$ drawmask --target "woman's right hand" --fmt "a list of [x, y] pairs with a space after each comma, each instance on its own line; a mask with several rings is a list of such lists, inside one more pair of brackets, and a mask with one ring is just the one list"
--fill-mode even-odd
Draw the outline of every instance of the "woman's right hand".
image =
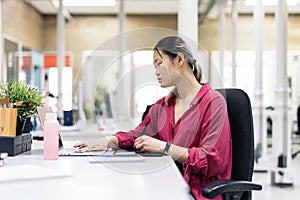
[[102, 137], [100, 140], [88, 142], [84, 142], [75, 144], [74, 147], [76, 147], [80, 148], [81, 152], [93, 151], [97, 151], [104, 150], [108, 147], [112, 147], [113, 148], [117, 147], [117, 144], [115, 144], [115, 141], [117, 141], [117, 138], [114, 136], [109, 136], [107, 137]]

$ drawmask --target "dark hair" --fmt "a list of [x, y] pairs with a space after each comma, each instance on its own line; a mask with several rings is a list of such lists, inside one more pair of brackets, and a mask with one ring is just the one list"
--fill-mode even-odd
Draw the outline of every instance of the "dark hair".
[[172, 60], [176, 57], [178, 53], [182, 53], [187, 61], [192, 70], [195, 77], [200, 84], [202, 77], [202, 71], [200, 66], [193, 57], [192, 52], [189, 48], [185, 41], [181, 38], [177, 36], [170, 36], [162, 39], [155, 45], [154, 50], [155, 50], [160, 54], [158, 50], [160, 50], [164, 53], [168, 55]]

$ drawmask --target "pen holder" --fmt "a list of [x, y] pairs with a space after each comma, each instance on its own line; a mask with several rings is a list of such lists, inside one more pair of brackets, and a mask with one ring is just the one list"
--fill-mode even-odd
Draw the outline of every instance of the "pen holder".
[[17, 116], [17, 109], [15, 108], [0, 108], [0, 136], [9, 136], [13, 137], [16, 136], [16, 132]]

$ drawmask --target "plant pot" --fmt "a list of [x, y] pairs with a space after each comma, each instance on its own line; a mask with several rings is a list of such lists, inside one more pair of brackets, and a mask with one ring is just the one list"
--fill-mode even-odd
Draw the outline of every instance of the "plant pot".
[[22, 134], [23, 133], [30, 133], [31, 129], [32, 131], [32, 126], [31, 119], [32, 118], [28, 117], [24, 120], [22, 120], [18, 117], [17, 116], [17, 121], [16, 134], [17, 136]]

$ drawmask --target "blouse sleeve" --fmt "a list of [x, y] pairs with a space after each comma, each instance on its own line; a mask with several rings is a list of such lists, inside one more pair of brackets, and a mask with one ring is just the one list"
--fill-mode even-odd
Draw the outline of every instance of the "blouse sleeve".
[[188, 149], [188, 158], [183, 164], [184, 178], [188, 181], [191, 174], [204, 175], [202, 176], [209, 177], [214, 176], [223, 173], [229, 161], [231, 164], [231, 140], [230, 129], [227, 111], [226, 103], [222, 96], [216, 96], [207, 104], [205, 108], [200, 106], [200, 116], [202, 116], [200, 120], [200, 137], [200, 143], [199, 147], [193, 147]]
[[162, 109], [162, 105], [164, 101], [164, 97], [160, 99], [156, 102], [156, 103], [152, 105], [144, 119], [136, 128], [127, 132], [123, 132], [123, 131], [118, 132], [113, 136], [116, 136], [118, 140], [119, 146], [119, 147], [124, 149], [133, 147], [134, 142], [137, 137], [141, 136], [142, 133], [149, 136], [159, 139], [158, 137], [157, 122], [158, 115], [157, 113], [159, 109]]
[[155, 129], [155, 116], [153, 113], [153, 107], [155, 107], [156, 106], [152, 106], [149, 111], [149, 112], [145, 117], [143, 121], [134, 129], [127, 132], [123, 132], [123, 131], [118, 132], [113, 136], [116, 136], [118, 140], [118, 144], [120, 148], [124, 148], [124, 149], [133, 147], [133, 146], [135, 139], [143, 134], [156, 138], [157, 137]]

